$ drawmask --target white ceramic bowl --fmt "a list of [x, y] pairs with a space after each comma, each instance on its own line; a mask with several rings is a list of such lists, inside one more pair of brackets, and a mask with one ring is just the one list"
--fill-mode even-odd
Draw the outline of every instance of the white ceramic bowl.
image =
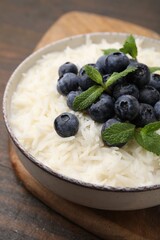
[[[134, 188], [125, 188], [103, 187], [96, 185], [79, 181], [62, 175], [55, 172], [44, 165], [32, 156], [24, 148], [18, 141], [13, 132], [10, 123], [10, 108], [12, 96], [21, 78], [22, 74], [35, 64], [35, 62], [45, 54], [55, 51], [62, 51], [68, 46], [74, 48], [85, 43], [86, 39], [86, 35], [80, 35], [55, 42], [35, 52], [22, 62], [12, 75], [7, 85], [4, 95], [3, 104], [3, 108], [5, 123], [10, 136], [15, 146], [18, 156], [25, 167], [33, 177], [46, 187], [60, 196], [64, 198], [79, 204], [94, 208], [113, 210], [127, 210], [140, 209], [158, 205], [160, 204], [160, 184], [158, 185]], [[111, 33], [94, 33], [89, 35], [93, 42], [98, 43], [102, 38], [106, 38], [110, 42], [118, 41], [122, 43], [126, 38], [127, 34]], [[145, 48], [153, 46], [160, 52], [160, 41], [143, 37], [143, 47]]]

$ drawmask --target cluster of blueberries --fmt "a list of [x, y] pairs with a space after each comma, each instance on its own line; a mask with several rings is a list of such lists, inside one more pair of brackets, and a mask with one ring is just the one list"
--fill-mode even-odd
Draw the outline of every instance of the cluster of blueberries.
[[[103, 77], [103, 81], [106, 82], [113, 72], [120, 72], [131, 66], [136, 67], [136, 70], [130, 73], [125, 77], [118, 79], [116, 83], [113, 84], [99, 97], [100, 98], [84, 111], [96, 122], [103, 123], [102, 131], [111, 126], [112, 124], [120, 122], [129, 122], [134, 124], [138, 127], [143, 127], [147, 124], [160, 120], [160, 75], [154, 73], [150, 73], [148, 66], [133, 59], [129, 59], [127, 55], [121, 52], [115, 52], [108, 55], [104, 55], [99, 58], [95, 64], [87, 64], [97, 69]], [[67, 104], [70, 109], [74, 110], [73, 106], [74, 98], [92, 86], [96, 84], [85, 72], [85, 66], [79, 70], [75, 64], [70, 62], [67, 62], [59, 67], [59, 78], [57, 84], [57, 89], [59, 93], [67, 97]], [[77, 117], [73, 114], [69, 113], [63, 113], [55, 119], [54, 124], [55, 129], [60, 136], [65, 137], [72, 136], [77, 133], [79, 124]]]

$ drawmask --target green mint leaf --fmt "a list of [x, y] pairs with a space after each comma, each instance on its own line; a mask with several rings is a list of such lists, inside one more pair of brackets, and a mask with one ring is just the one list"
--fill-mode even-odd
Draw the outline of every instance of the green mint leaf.
[[115, 52], [120, 52], [120, 50], [112, 48], [108, 49], [104, 49], [102, 50], [104, 54], [104, 55], [108, 55]]
[[107, 143], [114, 144], [125, 143], [129, 140], [134, 137], [135, 125], [128, 123], [116, 123], [112, 125], [104, 131], [102, 133], [102, 138], [103, 140], [109, 142]]
[[111, 85], [117, 81], [119, 79], [126, 76], [127, 74], [132, 72], [136, 70], [138, 68], [134, 67], [129, 67], [123, 71], [119, 73], [115, 72], [110, 76], [105, 84], [105, 89], [106, 89]]
[[89, 106], [96, 101], [97, 98], [101, 95], [104, 90], [105, 89], [101, 86], [95, 85], [91, 87], [90, 88], [83, 92], [78, 96], [74, 99], [73, 105], [73, 109], [76, 111], [84, 110], [85, 109]]
[[103, 85], [103, 81], [102, 76], [98, 70], [97, 70], [93, 67], [89, 65], [86, 65], [85, 67], [85, 71], [86, 73], [89, 77], [90, 78], [95, 82], [98, 84]]
[[156, 121], [158, 122], [155, 122], [148, 124], [141, 129], [140, 131], [136, 131], [135, 134], [135, 138], [136, 140], [139, 144], [140, 145], [147, 150], [154, 153], [158, 155], [160, 155], [160, 135], [155, 132], [160, 129], [160, 121]]
[[141, 130], [141, 131], [143, 134], [147, 134], [153, 132], [154, 132], [160, 129], [160, 121], [155, 121], [157, 122], [150, 123], [144, 126]]
[[132, 58], [136, 59], [138, 52], [136, 44], [135, 39], [132, 34], [131, 36], [130, 34], [130, 37], [129, 35], [124, 43], [122, 48], [120, 48], [120, 51], [126, 54], [129, 54]]
[[153, 73], [157, 71], [160, 71], [160, 67], [149, 67], [150, 73]]
[[142, 129], [140, 132], [136, 131], [135, 132], [135, 138], [139, 145], [140, 145], [145, 149], [158, 155], [160, 155], [160, 135], [154, 132], [150, 132], [146, 134], [145, 134]]

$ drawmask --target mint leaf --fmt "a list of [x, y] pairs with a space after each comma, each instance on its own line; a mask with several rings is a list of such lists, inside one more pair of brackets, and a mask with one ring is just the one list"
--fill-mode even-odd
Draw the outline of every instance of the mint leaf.
[[76, 111], [84, 110], [85, 109], [89, 106], [101, 95], [104, 90], [105, 89], [101, 86], [95, 85], [91, 87], [90, 88], [83, 92], [78, 96], [74, 99], [73, 105], [73, 109]]
[[138, 68], [134, 67], [129, 67], [123, 71], [119, 73], [115, 72], [110, 76], [105, 84], [105, 89], [106, 89], [111, 85], [117, 81], [119, 79], [126, 76], [127, 74], [132, 72], [136, 70]]
[[160, 121], [155, 121], [157, 122], [150, 123], [144, 126], [141, 130], [142, 133], [147, 134], [151, 132], [152, 132], [156, 131], [160, 129]]
[[129, 54], [132, 58], [136, 59], [138, 52], [136, 44], [135, 39], [132, 34], [131, 36], [130, 34], [130, 37], [129, 35], [124, 43], [122, 48], [120, 48], [120, 51], [126, 54]]
[[104, 131], [102, 133], [102, 138], [103, 140], [109, 142], [107, 143], [114, 144], [125, 143], [129, 140], [134, 137], [135, 125], [128, 123], [116, 123], [112, 125]]
[[160, 67], [149, 67], [150, 73], [153, 73], [157, 71], [160, 71]]
[[92, 67], [88, 65], [85, 68], [86, 73], [87, 73], [90, 78], [94, 79], [95, 82], [102, 85], [102, 86], [95, 85], [91, 87], [82, 93], [74, 99], [73, 105], [73, 109], [76, 111], [84, 110], [85, 109], [89, 106], [101, 95], [103, 91], [107, 89], [108, 85], [109, 86], [120, 78], [127, 75], [129, 73], [136, 70], [136, 68], [134, 67], [127, 68], [127, 69], [120, 73], [113, 73], [104, 85], [101, 74], [95, 69]]
[[145, 149], [158, 155], [160, 155], [160, 135], [155, 132], [156, 131], [159, 129], [160, 129], [160, 122], [156, 122], [148, 124], [139, 131], [136, 131], [135, 134], [135, 138], [138, 143]]
[[141, 132], [136, 132], [135, 134], [135, 138], [139, 145], [140, 145], [145, 149], [158, 155], [160, 155], [160, 135], [159, 135], [156, 133], [152, 132], [148, 134], [144, 134], [140, 131]]
[[115, 52], [120, 52], [120, 50], [112, 48], [108, 49], [104, 49], [102, 50], [104, 54], [104, 55], [108, 55]]
[[90, 78], [95, 82], [98, 84], [99, 84], [103, 85], [103, 81], [102, 76], [98, 70], [97, 70], [93, 67], [89, 65], [86, 65], [85, 67], [85, 71], [86, 73], [89, 77]]

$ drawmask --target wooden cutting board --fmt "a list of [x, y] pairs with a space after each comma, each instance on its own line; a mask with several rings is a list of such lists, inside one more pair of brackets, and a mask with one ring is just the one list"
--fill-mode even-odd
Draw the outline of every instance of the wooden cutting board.
[[[160, 208], [159, 206], [152, 208], [143, 210], [122, 212], [112, 211], [105, 211], [92, 209], [74, 204], [63, 199], [54, 194], [38, 183], [24, 168], [17, 156], [12, 143], [10, 143], [10, 156], [13, 167], [16, 173], [29, 191], [51, 208], [70, 220], [91, 232], [104, 239], [114, 240], [118, 239], [125, 240], [140, 240], [149, 239], [160, 240]], [[99, 16], [97, 15], [79, 12], [71, 12], [64, 15], [56, 22], [51, 27], [37, 45], [36, 49], [40, 48], [49, 43], [56, 40], [73, 35], [91, 32], [101, 32], [105, 31], [114, 32], [125, 32], [138, 34], [152, 37], [159, 38], [159, 35], [149, 30], [130, 23], [106, 17]]]

